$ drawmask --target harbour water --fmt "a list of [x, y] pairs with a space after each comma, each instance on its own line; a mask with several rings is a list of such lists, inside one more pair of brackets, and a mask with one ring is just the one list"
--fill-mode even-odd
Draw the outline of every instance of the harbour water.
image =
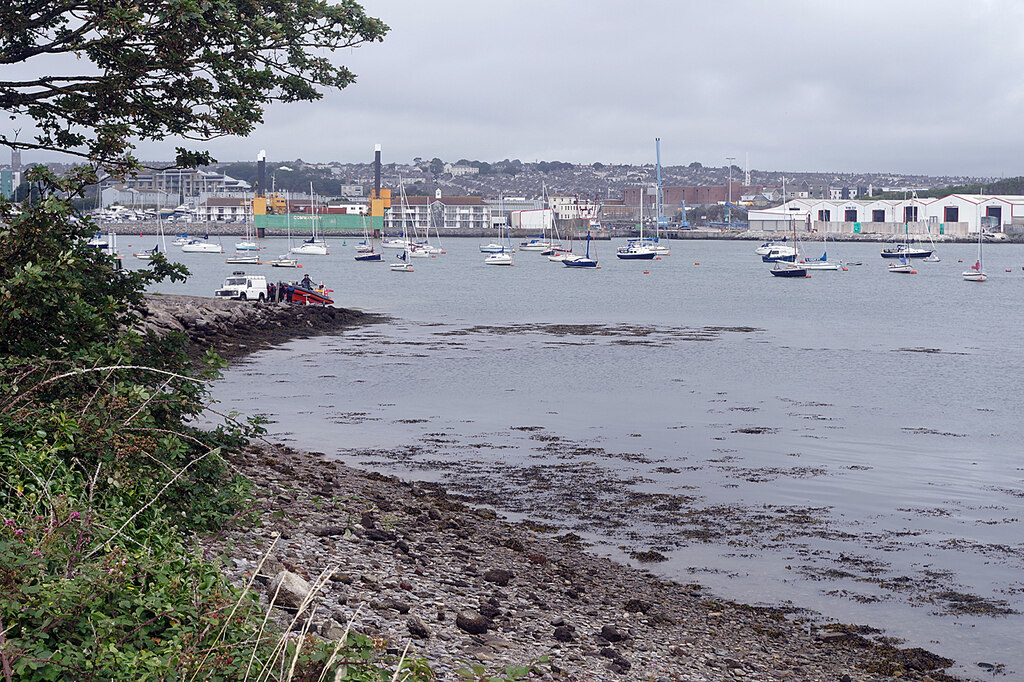
[[[332, 243], [330, 257], [304, 257], [302, 270], [226, 265], [220, 255], [170, 253], [194, 273], [185, 285], [161, 285], [161, 291], [209, 296], [232, 270], [260, 271], [270, 279], [311, 277], [332, 287], [338, 305], [392, 315], [392, 320], [327, 337], [297, 340], [240, 360], [213, 389], [220, 409], [268, 415], [270, 439], [401, 476], [438, 481], [505, 514], [566, 528], [594, 543], [593, 550], [632, 563], [631, 553], [654, 551], [667, 560], [645, 565], [658, 574], [702, 584], [735, 601], [813, 609], [829, 620], [873, 625], [886, 635], [958, 660], [954, 672], [975, 678], [991, 674], [976, 663], [1002, 664], [1008, 677], [1024, 677], [1024, 653], [1018, 642], [1024, 608], [1024, 430], [1017, 398], [1024, 372], [1024, 245], [986, 246], [987, 283], [965, 283], [959, 274], [975, 261], [975, 245], [941, 245], [941, 263], [919, 263], [917, 275], [890, 275], [875, 243], [829, 244], [829, 259], [863, 263], [840, 272], [815, 272], [809, 279], [772, 278], [749, 242], [672, 241], [672, 255], [653, 262], [617, 261], [613, 241], [596, 244], [599, 270], [570, 270], [535, 253], [517, 253], [514, 268], [484, 265], [475, 240], [447, 239], [444, 256], [414, 260], [414, 273], [392, 273], [386, 264], [354, 262], [354, 240]], [[285, 240], [268, 240], [265, 259], [285, 251]]]

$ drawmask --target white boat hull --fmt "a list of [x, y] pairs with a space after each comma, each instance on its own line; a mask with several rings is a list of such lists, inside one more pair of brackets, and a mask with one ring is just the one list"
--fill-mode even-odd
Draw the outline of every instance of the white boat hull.
[[197, 253], [223, 253], [223, 249], [219, 244], [205, 243], [192, 243], [181, 246], [182, 252]]
[[488, 256], [484, 261], [484, 263], [490, 265], [512, 265], [513, 261], [511, 255], [504, 253], [498, 253]]
[[901, 274], [916, 274], [916, 269], [915, 271], [912, 265], [890, 265], [889, 270], [890, 273]]
[[518, 250], [525, 251], [543, 251], [551, 249], [552, 245], [547, 242], [538, 242], [534, 243], [521, 243]]
[[826, 262], [817, 262], [809, 261], [807, 262], [800, 262], [798, 265], [808, 270], [827, 271], [839, 271], [839, 265], [834, 263]]
[[290, 249], [291, 253], [302, 255], [328, 255], [328, 250], [326, 246], [321, 244], [313, 244], [305, 243]]

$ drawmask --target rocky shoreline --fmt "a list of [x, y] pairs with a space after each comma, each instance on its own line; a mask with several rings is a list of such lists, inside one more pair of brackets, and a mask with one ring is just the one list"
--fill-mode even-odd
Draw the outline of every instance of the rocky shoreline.
[[328, 570], [329, 578], [313, 598], [319, 607], [295, 626], [329, 638], [340, 637], [351, 618], [356, 631], [373, 637], [380, 647], [400, 653], [410, 641], [410, 655], [425, 657], [441, 680], [458, 679], [457, 671], [481, 663], [492, 676], [510, 665], [535, 665], [530, 679], [577, 681], [594, 680], [696, 681], [701, 680], [955, 680], [941, 670], [953, 663], [921, 649], [899, 649], [868, 628], [852, 626], [817, 627], [795, 613], [722, 601], [695, 584], [682, 585], [587, 553], [576, 536], [530, 521], [514, 524], [502, 520], [491, 510], [466, 505], [435, 484], [417, 483], [349, 468], [318, 453], [302, 453], [280, 444], [259, 443], [231, 462], [255, 485], [259, 526], [228, 531], [203, 545], [209, 556], [222, 556], [228, 576], [239, 585], [247, 583], [276, 539], [254, 582], [265, 604], [277, 593], [275, 619], [286, 625], [318, 576]]
[[[427, 659], [440, 680], [460, 679], [456, 671], [482, 664], [494, 676], [509, 665], [535, 665], [530, 679], [574, 681], [595, 680], [695, 681], [700, 680], [956, 680], [942, 671], [954, 662], [920, 649], [900, 649], [876, 631], [862, 626], [815, 626], [810, 614], [731, 603], [717, 598], [696, 584], [683, 585], [588, 553], [579, 537], [536, 521], [509, 524], [485, 506], [471, 506], [436, 484], [411, 482], [347, 467], [319, 453], [301, 453], [284, 445], [259, 442], [232, 460], [232, 465], [255, 485], [258, 525], [229, 530], [202, 543], [207, 555], [222, 557], [227, 574], [241, 586], [252, 576], [265, 604], [278, 594], [273, 616], [286, 627], [317, 577], [327, 570], [330, 576], [311, 598], [318, 608], [295, 625], [327, 638], [340, 638], [348, 622], [383, 648], [399, 654], [411, 641], [410, 654]], [[380, 316], [341, 308], [258, 303], [187, 296], [153, 295], [142, 312], [145, 327], [161, 334], [174, 329], [190, 336], [196, 357], [209, 348], [230, 359], [300, 336], [309, 336], [385, 319]]]
[[304, 306], [281, 302], [271, 303], [222, 299], [183, 295], [151, 294], [147, 298], [146, 305], [140, 312], [143, 330], [150, 330], [159, 335], [174, 331], [186, 334], [190, 340], [190, 354], [196, 358], [210, 349], [228, 360], [296, 338], [332, 332], [355, 325], [380, 321], [383, 316], [350, 309], [327, 306]]

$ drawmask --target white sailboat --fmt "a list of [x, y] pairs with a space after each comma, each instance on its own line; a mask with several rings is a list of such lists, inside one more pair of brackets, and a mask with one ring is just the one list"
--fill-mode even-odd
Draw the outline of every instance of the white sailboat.
[[[486, 244], [482, 244], [478, 247], [481, 253], [501, 253], [504, 249], [503, 245], [492, 241]], [[499, 195], [499, 212], [501, 215], [502, 219], [507, 221], [507, 217], [505, 213], [503, 201], [503, 195]], [[501, 238], [501, 231], [499, 227], [498, 241], [500, 242]]]
[[923, 259], [923, 261], [928, 262], [940, 262], [941, 258], [937, 254], [934, 240], [929, 229], [929, 239], [931, 243], [932, 253]]
[[404, 250], [398, 257], [400, 262], [394, 262], [389, 264], [389, 266], [392, 271], [405, 272], [413, 272], [413, 267], [410, 261], [411, 260], [410, 251], [410, 246], [407, 244]]
[[197, 253], [223, 253], [223, 248], [220, 243], [216, 243], [208, 241], [208, 234], [201, 239], [197, 238], [191, 239], [181, 247], [182, 252]]
[[978, 246], [978, 254], [976, 263], [969, 270], [962, 273], [962, 277], [965, 281], [982, 282], [986, 281], [987, 276], [983, 268], [983, 254], [982, 250], [983, 236], [983, 231], [979, 227]]
[[403, 205], [402, 226], [402, 241], [404, 245], [402, 253], [398, 257], [400, 262], [394, 262], [389, 264], [390, 270], [398, 272], [413, 272], [413, 267], [411, 261], [411, 244], [408, 238], [408, 234], [406, 224], [406, 217], [404, 213], [404, 207]]
[[256, 251], [260, 249], [259, 245], [255, 240], [253, 234], [252, 216], [250, 215], [250, 211], [246, 210], [246, 214], [244, 217], [245, 231], [245, 235], [243, 240], [235, 244], [235, 248], [236, 252], [243, 251]]
[[316, 209], [316, 202], [311, 181], [310, 188], [312, 219], [312, 231], [311, 238], [304, 241], [299, 245], [290, 249], [291, 253], [303, 255], [328, 255], [329, 253], [325, 240], [317, 237], [318, 215]]
[[291, 220], [291, 207], [290, 194], [286, 194], [285, 199], [286, 221], [287, 236], [289, 249], [289, 253], [282, 254], [277, 259], [273, 259], [268, 262], [272, 267], [295, 268], [300, 267], [297, 259], [290, 255], [292, 243], [290, 228]]
[[508, 230], [507, 224], [505, 228], [506, 238], [506, 245], [501, 245], [501, 251], [492, 252], [485, 258], [484, 263], [488, 265], [499, 265], [510, 266], [514, 265], [513, 258], [513, 251]]
[[809, 270], [834, 271], [839, 271], [839, 264], [828, 261], [827, 246], [827, 239], [828, 233], [825, 232], [823, 238], [823, 255], [819, 258], [806, 257], [800, 260], [799, 265]]

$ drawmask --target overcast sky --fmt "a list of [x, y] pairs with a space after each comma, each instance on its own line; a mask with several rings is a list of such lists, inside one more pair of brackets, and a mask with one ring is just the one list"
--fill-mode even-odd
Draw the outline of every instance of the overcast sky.
[[[491, 161], [506, 159], [618, 163], [654, 163], [654, 137], [661, 137], [663, 164], [725, 165], [727, 156], [765, 170], [924, 173], [934, 175], [1010, 176], [1024, 174], [1024, 3], [1019, 0], [790, 0], [622, 1], [602, 0], [364, 0], [363, 5], [392, 28], [384, 42], [336, 53], [358, 76], [357, 83], [318, 102], [274, 105], [251, 138], [216, 141], [208, 146], [220, 160], [253, 159], [263, 147], [271, 160], [367, 162], [380, 142], [385, 160], [407, 163], [415, 157]], [[170, 158], [174, 144], [140, 146], [142, 158]]]

